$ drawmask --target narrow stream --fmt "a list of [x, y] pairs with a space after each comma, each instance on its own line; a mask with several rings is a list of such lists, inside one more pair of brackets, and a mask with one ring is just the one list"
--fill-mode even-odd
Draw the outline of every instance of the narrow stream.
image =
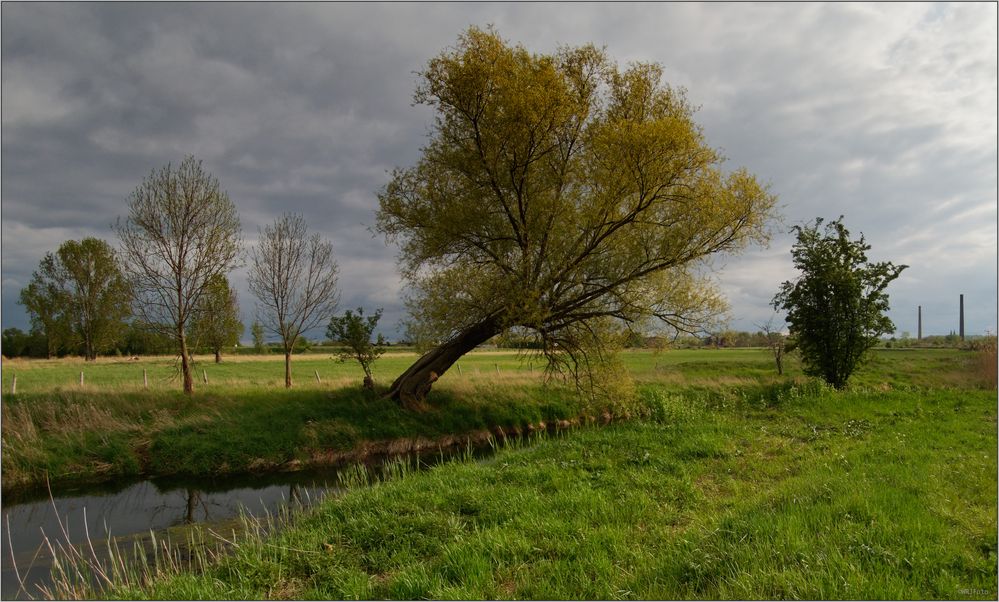
[[[87, 534], [96, 547], [105, 548], [109, 535], [119, 541], [131, 536], [163, 531], [172, 527], [195, 524], [220, 524], [239, 517], [241, 513], [256, 517], [276, 514], [281, 508], [290, 504], [308, 506], [340, 491], [337, 469], [245, 476], [208, 480], [153, 479], [82, 490], [57, 492], [51, 497], [11, 503], [4, 499], [0, 529], [2, 556], [0, 580], [0, 599], [40, 598], [38, 586], [51, 585], [51, 555], [44, 541], [45, 537], [54, 542], [78, 544], [87, 543]], [[413, 469], [422, 469], [462, 454], [464, 449], [430, 455], [403, 457]], [[488, 445], [472, 450], [475, 457], [489, 455], [493, 450]], [[369, 471], [376, 472], [383, 462], [368, 465]], [[121, 546], [124, 551], [131, 551], [131, 542]], [[17, 577], [18, 571], [24, 583], [23, 591]]]

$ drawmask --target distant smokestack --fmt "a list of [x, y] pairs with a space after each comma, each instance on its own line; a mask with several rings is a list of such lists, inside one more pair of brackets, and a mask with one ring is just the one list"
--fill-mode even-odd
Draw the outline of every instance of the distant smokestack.
[[922, 321], [921, 306], [918, 306], [918, 317], [917, 336], [917, 340], [922, 340]]
[[960, 293], [960, 331], [959, 329], [960, 338], [963, 342], [965, 339], [964, 311], [964, 295]]

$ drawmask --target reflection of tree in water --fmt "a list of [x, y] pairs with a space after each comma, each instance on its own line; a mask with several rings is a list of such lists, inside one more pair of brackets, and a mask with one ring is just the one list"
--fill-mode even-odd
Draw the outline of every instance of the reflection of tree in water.
[[[183, 524], [191, 524], [201, 522], [207, 522], [213, 518], [218, 519], [239, 515], [243, 510], [253, 517], [263, 512], [277, 511], [282, 505], [308, 506], [320, 499], [329, 486], [325, 483], [318, 485], [312, 482], [311, 486], [290, 482], [286, 499], [283, 493], [272, 490], [271, 495], [258, 498], [256, 504], [235, 500], [218, 499], [220, 496], [209, 494], [202, 490], [189, 487], [182, 490], [184, 497]], [[173, 504], [165, 503], [156, 509], [157, 512], [173, 510]]]
[[[201, 501], [201, 492], [191, 488], [186, 488], [186, 495], [187, 499], [186, 506], [186, 512], [184, 520], [184, 524], [191, 524], [195, 522], [194, 516], [194, 512], [197, 506]], [[203, 520], [208, 521], [208, 508], [207, 504], [201, 503], [204, 514]]]
[[175, 501], [177, 497], [171, 496], [163, 496], [161, 503], [151, 506], [149, 513], [151, 523], [156, 523], [155, 519], [163, 515], [172, 516], [179, 514], [179, 518], [169, 520], [168, 525], [189, 524], [206, 521], [211, 517], [210, 506], [223, 507], [224, 505], [217, 502], [212, 502], [210, 497], [201, 490], [191, 487], [175, 490], [175, 493], [180, 495], [183, 503], [179, 508]]

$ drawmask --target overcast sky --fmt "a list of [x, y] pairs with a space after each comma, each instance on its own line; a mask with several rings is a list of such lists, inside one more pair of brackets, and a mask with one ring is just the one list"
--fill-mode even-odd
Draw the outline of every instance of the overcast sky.
[[[255, 241], [258, 228], [286, 210], [303, 213], [311, 229], [331, 239], [341, 267], [342, 307], [385, 307], [384, 333], [394, 339], [403, 310], [393, 248], [371, 232], [379, 191], [392, 168], [412, 165], [426, 139], [432, 113], [411, 105], [416, 72], [470, 25], [494, 24], [501, 35], [538, 53], [593, 41], [618, 61], [658, 61], [669, 83], [686, 87], [710, 144], [722, 150], [731, 168], [746, 166], [778, 194], [785, 224], [770, 246], [718, 262], [718, 280], [732, 305], [730, 326], [748, 331], [771, 316], [769, 302], [781, 281], [794, 278], [787, 227], [821, 216], [832, 220], [842, 214], [852, 234], [863, 233], [872, 247], [870, 258], [911, 265], [890, 287], [891, 315], [898, 329], [915, 335], [917, 305], [923, 305], [923, 334], [945, 334], [958, 328], [958, 294], [965, 293], [967, 333], [997, 331], [997, 4], [324, 4], [2, 3], [2, 327], [28, 328], [28, 318], [15, 299], [42, 257], [65, 240], [96, 236], [118, 244], [109, 224], [127, 212], [126, 197], [151, 170], [193, 153], [217, 177], [238, 207], [248, 245]], [[243, 268], [233, 274], [247, 325], [255, 312]]]

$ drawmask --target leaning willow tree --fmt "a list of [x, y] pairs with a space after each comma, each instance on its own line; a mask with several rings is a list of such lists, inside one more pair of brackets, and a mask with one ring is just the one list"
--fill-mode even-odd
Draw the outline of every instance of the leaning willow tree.
[[707, 278], [706, 260], [714, 254], [737, 251], [752, 242], [765, 242], [775, 198], [746, 171], [721, 172], [722, 157], [706, 143], [683, 91], [663, 83], [661, 65], [633, 64], [622, 70], [596, 47], [562, 48], [552, 55], [539, 55], [507, 43], [495, 31], [471, 28], [420, 73], [414, 101], [434, 108], [436, 115], [429, 141], [416, 165], [396, 171], [380, 195], [377, 228], [400, 247], [399, 263], [410, 288], [409, 306], [414, 319], [440, 342], [395, 380], [389, 394], [405, 406], [421, 406], [434, 381], [465, 353], [499, 333], [518, 327], [536, 335], [552, 367], [580, 376], [592, 374], [617, 327], [658, 318], [678, 331], [691, 331], [719, 310], [720, 300]]

